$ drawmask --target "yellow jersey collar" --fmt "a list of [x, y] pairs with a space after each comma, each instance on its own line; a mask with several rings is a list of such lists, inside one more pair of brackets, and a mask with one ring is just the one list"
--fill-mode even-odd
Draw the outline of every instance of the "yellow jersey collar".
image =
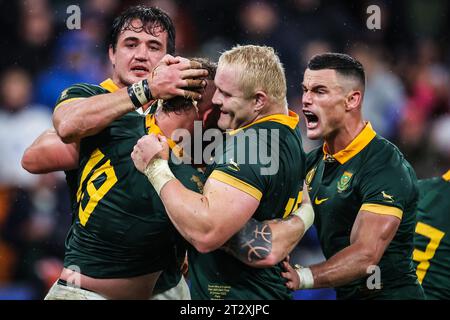
[[373, 139], [376, 135], [376, 134], [371, 125], [368, 121], [364, 128], [355, 138], [351, 143], [342, 150], [332, 155], [329, 154], [327, 145], [324, 142], [323, 146], [324, 160], [331, 157], [338, 161], [340, 164], [344, 164], [355, 156], [367, 146]]
[[450, 170], [448, 170], [442, 177], [444, 180], [450, 182]]
[[[160, 128], [156, 123], [156, 119], [154, 114], [147, 114], [145, 120], [146, 124], [146, 128], [147, 134], [163, 135], [164, 137], [164, 134]], [[178, 158], [181, 158], [183, 155], [183, 149], [175, 143], [172, 139], [168, 138], [167, 139], [168, 145]]]
[[228, 132], [231, 135], [233, 135], [244, 129], [259, 123], [270, 121], [276, 122], [287, 126], [293, 129], [296, 127], [299, 121], [299, 115], [294, 112], [290, 110], [288, 110], [288, 115], [282, 114], [272, 114], [259, 119], [245, 126]]
[[119, 88], [115, 83], [114, 83], [112, 79], [109, 78], [100, 83], [100, 86], [112, 93], [120, 89]]

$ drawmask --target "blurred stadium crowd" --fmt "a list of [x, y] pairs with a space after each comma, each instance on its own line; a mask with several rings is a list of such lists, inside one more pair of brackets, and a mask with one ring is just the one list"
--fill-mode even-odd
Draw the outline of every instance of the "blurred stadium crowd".
[[[356, 2], [313, 0], [258, 1], [252, 0], [166, 0], [144, 1], [95, 0], [73, 2], [65, 0], [28, 0], [12, 1], [0, 0], [0, 154], [0, 299], [40, 299], [59, 274], [62, 264], [64, 238], [71, 220], [68, 194], [63, 174], [32, 175], [21, 169], [20, 160], [24, 150], [43, 130], [52, 126], [51, 117], [53, 106], [59, 93], [69, 85], [80, 82], [99, 83], [110, 75], [107, 48], [109, 27], [116, 14], [129, 5], [140, 4], [156, 5], [167, 11], [174, 21], [177, 30], [176, 53], [187, 57], [206, 56], [216, 60], [222, 51], [236, 44], [265, 44], [274, 47], [280, 55], [287, 74], [290, 109], [301, 112], [301, 82], [305, 64], [313, 54], [328, 51], [346, 52], [360, 60], [366, 69], [367, 83], [363, 112], [376, 131], [397, 144], [415, 169], [418, 177], [423, 178], [440, 175], [450, 167], [450, 101], [449, 2], [445, 0], [362, 1]], [[313, 229], [290, 258], [308, 265], [323, 259]], [[81, 30], [69, 30], [66, 25], [67, 7], [75, 3], [81, 8]], [[366, 7], [375, 3], [381, 7], [381, 30], [368, 30]], [[334, 298], [331, 290], [298, 293], [297, 298]], [[304, 138], [306, 152], [318, 145]]]

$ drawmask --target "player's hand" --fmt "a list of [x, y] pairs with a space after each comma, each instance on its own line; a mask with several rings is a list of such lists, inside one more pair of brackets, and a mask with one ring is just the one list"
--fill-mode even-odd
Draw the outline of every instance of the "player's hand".
[[153, 134], [144, 136], [140, 139], [134, 147], [131, 157], [137, 170], [143, 173], [152, 159], [159, 158], [168, 159], [168, 148], [167, 141]]
[[285, 284], [287, 288], [288, 288], [292, 290], [297, 290], [300, 286], [300, 280], [298, 274], [295, 269], [291, 266], [289, 262], [285, 260], [285, 261], [282, 262], [283, 268], [287, 271], [285, 272], [281, 272], [282, 277], [283, 277], [287, 280]]
[[202, 89], [206, 86], [206, 80], [200, 80], [199, 77], [206, 77], [209, 72], [205, 69], [201, 69], [201, 63], [180, 57], [174, 57], [170, 55], [163, 56], [163, 58], [153, 70], [148, 80], [151, 93], [154, 98], [166, 100], [177, 96], [181, 96], [185, 98], [198, 100], [202, 97], [198, 91]]

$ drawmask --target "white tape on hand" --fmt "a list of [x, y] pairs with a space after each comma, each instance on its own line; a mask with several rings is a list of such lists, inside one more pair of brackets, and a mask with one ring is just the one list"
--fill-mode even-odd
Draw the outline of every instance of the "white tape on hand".
[[161, 191], [161, 190], [167, 182], [173, 179], [176, 179], [169, 167], [167, 160], [162, 159], [158, 158], [151, 161], [147, 166], [144, 172], [150, 182], [153, 186], [159, 196]]

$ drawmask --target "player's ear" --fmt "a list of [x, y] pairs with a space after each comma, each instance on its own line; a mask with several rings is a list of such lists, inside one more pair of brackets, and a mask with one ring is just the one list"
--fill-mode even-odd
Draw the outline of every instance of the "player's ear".
[[254, 111], [256, 112], [260, 112], [268, 103], [268, 99], [269, 99], [267, 95], [264, 91], [258, 91], [255, 93], [254, 100], [255, 98]]
[[350, 91], [346, 98], [346, 110], [349, 111], [353, 110], [361, 106], [362, 102], [362, 92], [358, 90], [354, 91], [352, 91], [354, 90]]
[[109, 58], [111, 62], [111, 63], [113, 66], [114, 69], [115, 67], [115, 51], [111, 44], [109, 47], [108, 55], [109, 53]]

